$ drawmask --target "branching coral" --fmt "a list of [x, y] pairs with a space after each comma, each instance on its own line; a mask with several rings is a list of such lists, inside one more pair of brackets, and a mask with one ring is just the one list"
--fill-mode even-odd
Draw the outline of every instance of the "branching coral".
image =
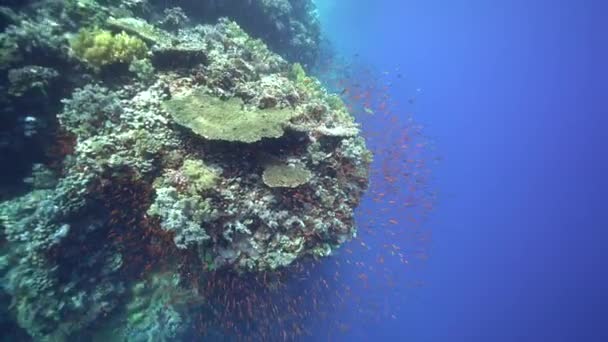
[[98, 68], [109, 64], [118, 63], [129, 63], [135, 59], [141, 59], [146, 57], [148, 53], [148, 48], [143, 40], [137, 37], [132, 36], [124, 32], [114, 34], [110, 31], [97, 28], [86, 28], [79, 31], [76, 37], [72, 40], [71, 45], [73, 50], [78, 57], [88, 62], [93, 66]]
[[200, 246], [210, 238], [203, 226], [217, 216], [217, 211], [212, 205], [209, 199], [205, 198], [205, 192], [210, 192], [219, 179], [217, 171], [205, 165], [202, 161], [193, 159], [186, 159], [180, 169], [167, 171], [165, 175], [157, 179], [155, 183], [156, 193], [155, 200], [148, 211], [148, 215], [159, 217], [161, 226], [165, 230], [175, 232], [174, 241], [176, 246], [183, 249], [194, 246]]
[[95, 132], [108, 118], [115, 117], [122, 112], [122, 108], [120, 104], [120, 100], [117, 95], [106, 88], [95, 84], [89, 84], [84, 87], [76, 90], [73, 94], [72, 98], [63, 100], [64, 105], [64, 109], [62, 113], [58, 114], [59, 119], [65, 128], [81, 137], [87, 137]]
[[159, 217], [161, 222], [161, 227], [167, 231], [171, 231], [175, 233], [174, 241], [176, 246], [183, 249], [190, 247], [199, 246], [210, 238], [203, 226], [205, 222], [210, 220], [214, 215], [213, 208], [208, 200], [196, 195], [189, 196], [181, 193], [175, 188], [170, 186], [156, 188], [156, 195], [155, 200], [148, 211], [148, 215]]
[[155, 70], [150, 60], [146, 58], [147, 59], [136, 59], [132, 60], [129, 66], [129, 71], [135, 74], [138, 79], [143, 83], [147, 84], [151, 83], [154, 79], [155, 75]]
[[193, 193], [201, 193], [214, 187], [218, 181], [218, 176], [217, 171], [205, 165], [202, 161], [198, 160], [186, 159], [183, 165], [179, 172], [185, 177], [188, 190]]

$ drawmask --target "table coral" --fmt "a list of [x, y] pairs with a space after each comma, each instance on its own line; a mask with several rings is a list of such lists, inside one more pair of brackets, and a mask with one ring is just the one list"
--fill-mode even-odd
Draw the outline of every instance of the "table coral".
[[244, 108], [244, 104], [237, 98], [224, 100], [205, 94], [201, 89], [196, 89], [187, 94], [178, 95], [164, 103], [164, 107], [178, 124], [190, 129], [195, 133], [207, 139], [214, 140], [236, 141], [250, 143], [257, 141], [263, 138], [276, 138], [282, 136], [284, 132], [283, 127], [291, 118], [298, 114], [289, 108], [283, 109], [268, 109], [260, 110], [256, 108], [250, 109]]
[[265, 184], [271, 187], [296, 187], [306, 183], [313, 177], [312, 173], [304, 167], [300, 165], [278, 164], [271, 164], [264, 169], [263, 178]]

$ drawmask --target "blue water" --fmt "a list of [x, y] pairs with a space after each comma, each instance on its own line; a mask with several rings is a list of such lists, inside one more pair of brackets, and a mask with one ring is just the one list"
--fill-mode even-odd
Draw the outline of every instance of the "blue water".
[[[400, 68], [406, 77], [390, 91], [410, 97], [413, 89], [419, 88], [414, 114], [434, 141], [443, 160], [434, 170], [435, 185], [440, 197], [428, 225], [434, 232], [429, 260], [416, 272], [425, 285], [407, 290], [407, 295], [388, 295], [386, 306], [401, 308], [397, 319], [368, 322], [349, 315], [353, 329], [331, 340], [360, 341], [378, 338], [409, 341], [608, 341], [608, 283], [607, 276], [608, 216], [604, 207], [607, 190], [606, 129], [608, 125], [606, 103], [608, 67], [608, 44], [607, 7], [600, 1], [435, 1], [371, 0], [345, 1], [319, 1], [324, 29], [340, 53], [359, 57], [379, 70]], [[378, 294], [360, 291], [361, 300], [373, 302]], [[411, 276], [403, 272], [400, 281]]]

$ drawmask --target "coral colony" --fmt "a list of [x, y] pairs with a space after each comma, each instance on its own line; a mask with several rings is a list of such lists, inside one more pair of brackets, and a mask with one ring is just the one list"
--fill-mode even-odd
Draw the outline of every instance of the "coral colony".
[[[15, 1], [11, 7], [1, 7], [0, 63], [2, 119], [4, 123], [0, 136], [2, 159], [3, 170], [0, 209], [0, 279], [1, 325], [11, 328], [14, 339], [42, 340], [155, 341], [182, 339], [189, 330], [210, 338], [286, 335], [285, 329], [276, 333], [273, 326], [290, 325], [290, 336], [303, 333], [295, 324], [280, 321], [280, 313], [259, 299], [281, 286], [281, 271], [301, 260], [324, 258], [355, 235], [354, 211], [368, 185], [371, 155], [358, 126], [340, 98], [327, 92], [319, 82], [304, 71], [317, 57], [320, 32], [311, 0], [210, 1], [173, 1], [183, 8], [167, 6], [171, 1], [124, 0]], [[238, 324], [239, 316], [271, 315], [275, 318]], [[23, 188], [8, 186], [26, 177]], [[287, 304], [280, 310], [297, 310]]]

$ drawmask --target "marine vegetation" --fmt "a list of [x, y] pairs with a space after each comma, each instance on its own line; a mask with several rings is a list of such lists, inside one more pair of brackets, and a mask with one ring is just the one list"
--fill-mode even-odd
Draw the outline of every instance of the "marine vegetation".
[[[302, 261], [324, 258], [357, 234], [353, 213], [368, 185], [371, 155], [352, 115], [338, 97], [329, 93], [296, 62], [313, 63], [318, 40], [318, 26], [311, 1], [183, 1], [184, 10], [163, 6], [164, 1], [67, 1], [39, 0], [14, 9], [2, 6], [3, 32], [0, 36], [0, 81], [4, 128], [0, 132], [2, 156], [25, 155], [5, 178], [22, 186], [2, 188], [0, 207], [0, 311], [15, 339], [66, 341], [115, 339], [127, 341], [174, 340], [196, 327], [201, 336], [220, 338], [232, 332], [232, 321], [216, 303], [226, 284], [270, 284], [266, 279]], [[253, 29], [253, 22], [237, 14], [245, 7], [255, 9], [263, 28]], [[200, 5], [210, 10], [202, 18], [191, 15]], [[239, 308], [253, 313], [252, 302], [240, 302]], [[234, 296], [223, 305], [236, 307]], [[91, 17], [90, 12], [108, 15]]]
[[124, 32], [114, 34], [110, 31], [94, 28], [86, 28], [81, 30], [73, 40], [71, 45], [72, 49], [77, 56], [92, 64], [93, 66], [98, 67], [114, 63], [129, 63], [135, 60], [146, 57], [148, 49], [144, 42], [137, 37], [131, 36]]

